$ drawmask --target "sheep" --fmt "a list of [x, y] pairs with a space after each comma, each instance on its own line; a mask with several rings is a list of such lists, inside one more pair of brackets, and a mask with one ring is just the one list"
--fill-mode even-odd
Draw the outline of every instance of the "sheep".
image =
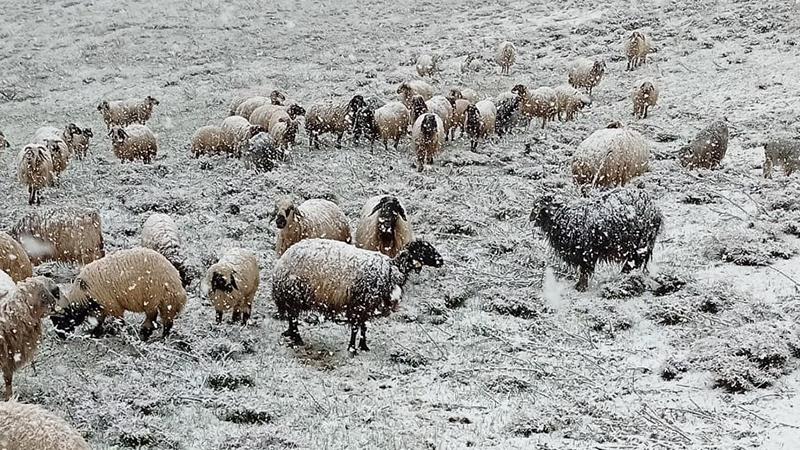
[[645, 270], [651, 258], [656, 239], [662, 228], [663, 218], [658, 208], [644, 190], [633, 188], [619, 188], [586, 198], [577, 199], [567, 204], [551, 195], [546, 195], [539, 199], [532, 210], [530, 218], [534, 225], [542, 230], [548, 242], [557, 255], [569, 265], [579, 269], [579, 280], [575, 288], [583, 292], [588, 286], [588, 281], [598, 262], [612, 262], [623, 263], [623, 274], [640, 267]]
[[0, 304], [4, 303], [8, 299], [12, 298], [16, 292], [16, 284], [12, 277], [2, 270], [0, 270]]
[[718, 167], [727, 152], [729, 133], [727, 123], [723, 120], [717, 120], [704, 129], [699, 132], [689, 145], [682, 147], [679, 151], [679, 160], [682, 165], [691, 168], [703, 168], [712, 169]]
[[0, 231], [0, 270], [6, 273], [12, 278], [14, 282], [18, 282], [33, 276], [33, 270], [31, 262], [25, 250], [22, 245], [8, 234], [4, 232]]
[[249, 117], [249, 122], [254, 125], [260, 125], [267, 131], [269, 131], [273, 117], [279, 114], [282, 115], [287, 115], [294, 121], [298, 116], [305, 115], [306, 111], [303, 107], [297, 104], [292, 104], [287, 106], [267, 104], [256, 109]]
[[650, 82], [643, 82], [636, 88], [632, 94], [633, 108], [633, 115], [637, 118], [646, 118], [647, 116], [649, 107], [656, 105], [658, 99], [659, 93], [658, 89]]
[[605, 73], [606, 65], [604, 61], [600, 60], [593, 61], [586, 59], [580, 59], [572, 64], [569, 70], [568, 79], [569, 84], [575, 88], [584, 88], [587, 94], [591, 95], [594, 87], [598, 85]]
[[411, 98], [409, 112], [410, 110], [410, 122], [413, 124], [419, 116], [428, 112], [429, 112], [428, 105], [424, 99], [421, 95], [415, 95]]
[[411, 109], [411, 100], [415, 95], [419, 95], [423, 97], [423, 100], [428, 100], [433, 96], [434, 88], [426, 82], [421, 80], [411, 80], [403, 82], [399, 85], [396, 91], [398, 95], [398, 100], [402, 102], [407, 108]]
[[169, 337], [175, 318], [183, 311], [188, 296], [182, 285], [179, 273], [165, 257], [154, 250], [140, 247], [130, 249], [120, 250], [84, 266], [72, 284], [64, 301], [60, 302], [50, 319], [61, 337], [71, 332], [85, 321], [88, 316], [97, 318], [97, 324], [91, 332], [97, 338], [103, 334], [104, 319], [109, 316], [122, 320], [124, 312], [145, 313], [146, 317], [140, 328], [140, 337], [144, 342], [150, 337], [155, 327], [154, 323], [160, 315], [163, 338]]
[[11, 145], [2, 131], [0, 131], [0, 149], [10, 148]]
[[8, 450], [90, 450], [89, 446], [80, 434], [61, 418], [36, 405], [27, 404], [10, 401], [8, 402], [0, 403], [0, 448]]
[[58, 178], [61, 173], [67, 168], [70, 156], [70, 150], [63, 136], [64, 131], [54, 127], [47, 126], [39, 128], [35, 133], [31, 142], [44, 145], [50, 153], [53, 167], [54, 180]]
[[469, 54], [462, 63], [460, 67], [461, 73], [474, 72], [481, 72], [483, 65], [483, 60], [478, 56], [477, 58], [474, 54]]
[[466, 99], [460, 98], [448, 97], [453, 108], [452, 119], [453, 124], [450, 130], [450, 138], [451, 140], [455, 139], [455, 131], [460, 129], [460, 136], [462, 136], [464, 132], [464, 123], [466, 116], [467, 108], [473, 104]]
[[514, 44], [509, 41], [503, 41], [498, 46], [496, 54], [495, 61], [500, 68], [502, 75], [509, 75], [511, 66], [515, 63], [516, 55], [516, 49]]
[[267, 129], [259, 125], [253, 125], [246, 119], [240, 116], [233, 115], [224, 119], [220, 127], [227, 140], [227, 146], [232, 149], [234, 154], [238, 157], [240, 157], [244, 148], [248, 145], [250, 138]]
[[597, 130], [579, 144], [571, 163], [571, 168], [574, 181], [580, 185], [591, 183], [592, 186], [608, 186], [623, 185], [633, 178], [647, 171], [650, 151], [647, 143], [640, 133], [633, 130], [625, 128], [617, 121], [605, 128]]
[[0, 304], [0, 368], [2, 368], [5, 383], [4, 400], [8, 401], [12, 395], [12, 379], [15, 372], [30, 363], [35, 356], [42, 336], [42, 319], [50, 313], [60, 296], [60, 291], [54, 281], [42, 276], [37, 276], [18, 283], [13, 295]]
[[470, 105], [467, 109], [464, 124], [464, 128], [471, 141], [471, 151], [477, 150], [478, 139], [483, 139], [495, 133], [495, 129], [497, 110], [493, 102], [489, 100], [482, 100], [474, 105]]
[[70, 153], [75, 155], [79, 159], [81, 159], [87, 155], [90, 138], [94, 137], [91, 128], [82, 128], [73, 123], [68, 124], [63, 133], [63, 137], [69, 149]]
[[274, 145], [282, 150], [294, 145], [296, 140], [296, 136], [299, 128], [299, 124], [296, 120], [292, 120], [285, 112], [283, 116], [272, 116], [276, 120], [270, 127], [269, 133]]
[[520, 106], [523, 101], [523, 97], [517, 93], [508, 91], [500, 94], [493, 100], [497, 108], [496, 131], [499, 136], [509, 133], [514, 125], [518, 122], [520, 115]]
[[638, 31], [634, 31], [626, 40], [625, 49], [625, 55], [627, 58], [627, 66], [626, 70], [630, 71], [646, 62], [647, 55], [650, 51], [650, 44], [644, 34]]
[[522, 85], [517, 85], [511, 92], [523, 93], [523, 100], [520, 106], [520, 111], [525, 117], [529, 119], [537, 117], [542, 119], [542, 129], [544, 129], [548, 121], [554, 118], [557, 112], [556, 108], [557, 102], [556, 90], [548, 87], [541, 87], [529, 92]]
[[437, 95], [426, 101], [427, 111], [436, 114], [442, 120], [445, 136], [445, 140], [448, 140], [450, 135], [450, 130], [453, 126], [453, 108], [450, 102], [445, 96]]
[[237, 322], [241, 319], [241, 324], [245, 326], [251, 315], [252, 305], [259, 286], [260, 276], [260, 270], [258, 260], [254, 252], [241, 248], [233, 248], [226, 251], [218, 262], [209, 267], [201, 284], [201, 292], [209, 298], [216, 311], [216, 322], [221, 324], [224, 311], [233, 310], [232, 321]]
[[348, 101], [344, 102], [325, 101], [316, 103], [310, 106], [306, 112], [305, 125], [305, 129], [309, 137], [309, 145], [314, 145], [315, 149], [319, 149], [319, 135], [325, 133], [332, 133], [337, 134], [336, 148], [341, 148], [341, 140], [345, 132], [352, 129], [353, 119], [356, 112], [365, 106], [365, 101], [361, 95], [357, 95]]
[[131, 99], [116, 101], [103, 101], [98, 105], [97, 109], [101, 114], [106, 125], [109, 130], [113, 127], [125, 127], [129, 125], [136, 124], [144, 125], [151, 117], [154, 106], [159, 104], [158, 100], [149, 95], [143, 100]]
[[369, 138], [371, 149], [375, 140], [380, 138], [383, 142], [385, 150], [388, 150], [388, 140], [394, 140], [394, 149], [397, 150], [400, 139], [406, 135], [410, 121], [410, 112], [402, 102], [394, 101], [373, 110], [371, 106], [364, 108], [357, 113], [354, 125], [354, 139], [355, 143], [362, 134]]
[[282, 335], [289, 338], [293, 345], [304, 345], [298, 331], [298, 317], [302, 311], [317, 310], [332, 318], [344, 314], [351, 327], [351, 333], [348, 351], [352, 354], [356, 353], [356, 335], [360, 331], [359, 351], [368, 351], [366, 336], [366, 321], [376, 313], [386, 316], [396, 308], [402, 295], [402, 289], [411, 271], [419, 272], [423, 266], [440, 267], [444, 264], [442, 257], [430, 243], [423, 241], [412, 241], [394, 259], [375, 251], [365, 250], [340, 242], [323, 239], [310, 239], [298, 243], [286, 252], [275, 264], [273, 272], [272, 297], [277, 307], [279, 315], [288, 319], [288, 329]]
[[772, 178], [773, 164], [782, 164], [784, 171], [786, 177], [791, 176], [794, 171], [800, 167], [800, 141], [796, 139], [784, 138], [779, 138], [767, 142], [764, 147], [765, 160], [763, 166], [763, 176], [766, 178]]
[[389, 195], [377, 195], [368, 199], [362, 209], [355, 235], [355, 245], [360, 248], [379, 252], [393, 258], [409, 243], [414, 239], [413, 231], [408, 221], [405, 209], [397, 197]]
[[470, 88], [458, 89], [459, 88], [454, 88], [449, 91], [447, 98], [451, 101], [451, 103], [455, 100], [462, 99], [466, 100], [472, 104], [476, 103], [479, 99], [476, 91]]
[[141, 232], [141, 239], [140, 243], [141, 247], [148, 248], [156, 251], [163, 255], [175, 268], [178, 272], [182, 281], [182, 285], [186, 287], [191, 283], [192, 277], [187, 266], [187, 258], [185, 254], [178, 228], [174, 221], [169, 215], [160, 213], [155, 213], [150, 215], [144, 223]]
[[592, 103], [591, 97], [581, 94], [573, 87], [564, 85], [556, 87], [554, 90], [556, 95], [556, 109], [559, 120], [563, 118], [567, 121], [570, 121], [574, 119], [576, 113]]
[[207, 125], [196, 130], [191, 139], [190, 144], [191, 152], [193, 157], [197, 158], [202, 155], [225, 154], [231, 156], [235, 156], [236, 152], [231, 143], [230, 135], [221, 127], [213, 125]]
[[438, 63], [440, 59], [440, 55], [435, 55], [423, 54], [418, 57], [416, 61], [416, 71], [420, 77], [429, 76], [433, 76], [442, 69], [438, 68]]
[[97, 210], [91, 208], [77, 207], [51, 207], [38, 211], [33, 211], [20, 219], [13, 227], [10, 234], [15, 239], [20, 242], [34, 265], [47, 261], [58, 261], [71, 263], [86, 264], [100, 258], [105, 255], [101, 219]]
[[248, 119], [256, 109], [267, 104], [276, 105], [283, 105], [286, 100], [285, 95], [279, 91], [273, 90], [269, 97], [259, 96], [255, 96], [243, 99], [235, 99], [230, 108], [231, 115], [237, 115]]
[[28, 205], [41, 204], [41, 199], [40, 190], [53, 183], [54, 175], [53, 162], [50, 152], [45, 145], [39, 144], [29, 144], [23, 148], [17, 156], [18, 178], [20, 182], [28, 187]]
[[127, 161], [134, 161], [140, 158], [144, 164], [150, 164], [157, 154], [158, 150], [158, 146], [156, 138], [152, 131], [145, 125], [137, 124], [133, 124], [124, 128], [120, 127], [113, 127], [109, 132], [112, 144], [112, 150], [114, 154], [123, 163]]
[[276, 204], [275, 220], [278, 231], [276, 242], [276, 251], [278, 258], [292, 246], [305, 239], [316, 238], [323, 238], [351, 243], [351, 233], [347, 219], [339, 206], [332, 202], [322, 199], [310, 199], [303, 202], [299, 206], [295, 206], [292, 198], [287, 196], [279, 200]]
[[272, 138], [269, 133], [261, 132], [249, 140], [247, 148], [243, 152], [243, 158], [249, 166], [253, 168], [258, 172], [262, 172], [271, 171], [275, 166], [275, 161], [284, 159], [284, 153], [278, 146], [274, 145]]
[[417, 170], [421, 172], [424, 168], [424, 163], [432, 164], [433, 160], [433, 156], [440, 152], [445, 140], [444, 126], [440, 117], [432, 113], [426, 113], [419, 116], [414, 123], [412, 130], [412, 139], [414, 144], [417, 161]]

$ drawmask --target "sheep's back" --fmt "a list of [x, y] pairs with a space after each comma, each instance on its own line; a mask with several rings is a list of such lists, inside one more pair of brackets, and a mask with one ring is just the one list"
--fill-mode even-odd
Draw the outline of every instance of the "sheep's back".
[[345, 216], [339, 206], [332, 202], [321, 199], [309, 199], [302, 203], [298, 208], [303, 216], [303, 221], [314, 229], [315, 235], [310, 237], [322, 238], [348, 242], [350, 237], [349, 225]]
[[51, 207], [32, 212], [20, 219], [11, 230], [11, 235], [20, 242], [34, 265], [50, 260], [86, 264], [104, 256], [102, 226], [99, 213], [95, 210], [90, 208], [70, 207], [63, 208], [57, 207]]
[[10, 450], [91, 450], [80, 434], [76, 431], [64, 420], [37, 406], [10, 401], [0, 403], [0, 448]]
[[648, 170], [649, 148], [643, 137], [638, 133], [631, 130], [615, 128], [606, 128], [595, 131], [578, 146], [572, 165], [573, 175], [578, 183], [587, 183], [595, 180], [598, 185], [605, 186], [623, 184]]
[[375, 124], [379, 129], [382, 137], [387, 139], [399, 137], [406, 134], [409, 123], [409, 111], [402, 102], [394, 101], [387, 104], [375, 110], [374, 116]]

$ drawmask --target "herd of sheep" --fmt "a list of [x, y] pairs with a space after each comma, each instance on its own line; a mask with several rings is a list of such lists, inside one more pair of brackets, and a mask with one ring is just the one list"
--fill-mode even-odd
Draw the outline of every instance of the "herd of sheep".
[[[168, 214], [151, 214], [141, 230], [140, 247], [105, 254], [100, 212], [89, 208], [40, 207], [21, 218], [9, 233], [0, 232], [0, 360], [5, 382], [4, 400], [11, 399], [13, 373], [33, 360], [43, 331], [41, 322], [48, 315], [61, 338], [94, 317], [93, 335], [101, 337], [106, 317], [121, 318], [126, 311], [145, 314], [139, 335], [146, 341], [158, 326], [166, 338], [187, 304], [187, 289], [198, 277], [200, 292], [212, 303], [218, 324], [228, 312], [233, 322], [248, 323], [261, 280], [261, 265], [255, 253], [245, 248], [231, 248], [201, 275], [189, 264], [178, 227]], [[465, 133], [474, 152], [483, 141], [503, 136], [538, 119], [544, 129], [550, 120], [572, 120], [592, 102], [593, 91], [607, 74], [605, 61], [578, 60], [569, 66], [566, 86], [529, 88], [520, 84], [489, 99], [470, 88], [456, 88], [440, 95], [426, 80], [409, 80], [399, 84], [394, 102], [360, 95], [341, 101], [324, 100], [305, 107], [276, 90], [266, 96], [239, 97], [230, 104], [229, 115], [219, 124], [200, 127], [187, 145], [191, 156], [222, 154], [243, 159], [257, 171], [273, 170], [296, 145], [301, 122], [311, 148], [320, 148], [320, 135], [333, 134], [337, 148], [347, 134], [357, 143], [366, 138], [372, 151], [375, 141], [397, 148], [408, 138], [419, 172]], [[312, 310], [346, 319], [351, 331], [349, 352], [367, 351], [366, 322], [375, 315], [387, 315], [396, 309], [409, 275], [426, 267], [442, 267], [444, 260], [431, 243], [416, 239], [401, 199], [391, 195], [380, 195], [367, 199], [353, 234], [339, 205], [319, 198], [299, 203], [289, 196], [276, 201], [277, 260], [272, 270], [271, 296], [281, 317], [289, 322], [284, 335], [293, 346], [303, 344], [297, 327], [301, 313]], [[597, 262], [621, 263], [624, 271], [647, 266], [664, 220], [657, 205], [644, 189], [623, 186], [649, 169], [650, 150], [646, 137], [616, 121], [592, 133], [578, 146], [570, 165], [574, 180], [586, 195], [570, 202], [549, 194], [536, 201], [529, 220], [541, 230], [556, 254], [580, 273], [576, 289], [585, 290]], [[43, 189], [57, 188], [59, 175], [67, 169], [71, 157], [85, 158], [93, 130], [72, 123], [61, 129], [46, 126], [36, 131], [17, 157], [18, 179], [28, 190], [28, 204], [39, 206]], [[97, 108], [107, 128], [113, 154], [121, 160], [149, 163], [159, 154], [157, 137], [146, 125], [159, 101], [149, 95], [142, 100], [102, 101]], [[29, 420], [50, 424], [26, 435], [33, 440], [46, 428], [51, 435], [41, 438], [36, 448], [89, 448], [81, 438], [57, 418], [26, 404], [0, 404], [0, 427], [9, 426], [21, 436]], [[729, 132], [725, 120], [715, 121], [676, 155], [687, 168], [716, 168], [725, 157]], [[765, 144], [764, 177], [771, 177], [774, 165], [782, 165], [787, 176], [800, 166], [800, 143], [784, 139]], [[34, 275], [33, 266], [47, 260], [82, 264], [82, 269], [64, 294], [51, 279]], [[658, 101], [659, 91], [650, 80], [637, 83], [631, 95], [633, 117], [644, 118]], [[628, 71], [644, 64], [653, 47], [645, 35], [637, 31], [624, 39]], [[513, 42], [500, 43], [495, 59], [501, 73], [508, 76], [517, 56]], [[422, 55], [416, 61], [416, 70], [422, 78], [438, 73], [438, 56]], [[0, 132], [0, 148], [10, 147]]]

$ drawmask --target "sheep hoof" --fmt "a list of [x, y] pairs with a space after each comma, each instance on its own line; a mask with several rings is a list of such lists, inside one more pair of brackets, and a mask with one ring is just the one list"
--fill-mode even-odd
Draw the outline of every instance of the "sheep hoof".
[[370, 350], [366, 343], [362, 341], [359, 345], [359, 350], [362, 351], [370, 351]]
[[358, 353], [355, 347], [351, 346], [348, 346], [348, 353], [352, 356], [356, 356]]

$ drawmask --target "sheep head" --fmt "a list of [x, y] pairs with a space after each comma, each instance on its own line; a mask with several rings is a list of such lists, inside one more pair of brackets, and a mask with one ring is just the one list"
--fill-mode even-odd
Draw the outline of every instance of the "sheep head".
[[428, 113], [424, 117], [421, 124], [421, 130], [424, 135], [429, 136], [437, 132], [437, 126], [436, 115]]
[[157, 105], [159, 105], [159, 101], [153, 97], [149, 95], [145, 98], [145, 102], [148, 106], [152, 108], [152, 106]]
[[10, 143], [7, 140], [5, 136], [1, 131], [0, 133], [0, 148], [8, 148], [10, 147]]
[[306, 112], [306, 110], [301, 106], [297, 104], [291, 104], [287, 109], [287, 113], [290, 117], [290, 118], [294, 119], [298, 116], [304, 116]]
[[217, 269], [212, 273], [211, 286], [212, 290], [220, 291], [225, 293], [229, 293], [239, 289], [235, 279], [236, 271], [228, 271]]
[[556, 199], [552, 194], [548, 194], [539, 198], [534, 204], [529, 219], [533, 224], [535, 226], [541, 228], [545, 231], [550, 227], [556, 214], [563, 206], [560, 200]]
[[283, 197], [276, 205], [275, 222], [278, 229], [283, 229], [290, 223], [294, 221], [296, 217], [302, 217], [301, 213], [297, 210], [291, 197]]
[[128, 135], [124, 129], [120, 127], [114, 127], [109, 130], [108, 135], [111, 139], [113, 145], [120, 145], [124, 143], [128, 136]]
[[438, 268], [443, 266], [444, 262], [442, 257], [432, 244], [422, 240], [417, 240], [407, 244], [405, 248], [393, 261], [400, 268], [401, 272], [406, 273], [412, 271], [419, 273], [423, 266]]
[[51, 316], [51, 320], [57, 331], [59, 337], [64, 338], [66, 333], [70, 333], [78, 326], [82, 324], [89, 315], [95, 314], [101, 310], [100, 305], [91, 297], [88, 284], [84, 279], [79, 276], [73, 283], [67, 295], [59, 298], [54, 309], [54, 313]]
[[276, 105], [282, 105], [286, 98], [284, 94], [277, 90], [273, 90], [270, 94], [270, 98], [271, 104]]
[[524, 85], [520, 84], [516, 84], [511, 90], [512, 93], [514, 93], [521, 98], [523, 98], [527, 97], [527, 93], [528, 93], [527, 89]]
[[397, 198], [393, 196], [383, 196], [370, 214], [378, 213], [378, 218], [377, 223], [379, 236], [382, 243], [385, 247], [391, 247], [394, 240], [395, 227], [398, 217], [407, 220], [406, 213], [404, 209]]
[[104, 100], [97, 106], [97, 110], [103, 112], [109, 110], [109, 102]]

